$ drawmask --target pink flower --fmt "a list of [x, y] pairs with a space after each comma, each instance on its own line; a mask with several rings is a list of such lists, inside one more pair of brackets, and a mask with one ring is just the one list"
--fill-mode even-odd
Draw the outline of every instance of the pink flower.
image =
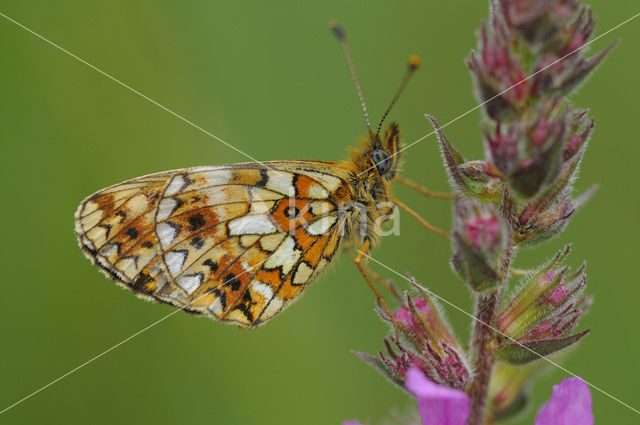
[[593, 425], [594, 419], [591, 408], [591, 396], [590, 391], [586, 383], [580, 377], [564, 378], [559, 385], [554, 385], [551, 397], [549, 401], [541, 410], [536, 418], [535, 425]]
[[470, 407], [469, 398], [465, 392], [437, 384], [427, 379], [421, 371], [415, 368], [410, 368], [406, 375], [406, 389], [416, 397], [419, 411], [424, 425], [465, 425], [469, 415]]
[[[470, 411], [470, 401], [468, 395], [463, 391], [436, 384], [425, 377], [423, 373], [416, 368], [410, 368], [406, 376], [406, 389], [416, 397], [419, 411], [424, 425], [465, 425]], [[554, 386], [551, 398], [539, 413], [535, 421], [535, 425], [593, 425], [594, 420], [591, 408], [591, 395], [587, 385], [580, 377], [564, 378], [560, 384]], [[356, 422], [345, 421], [342, 425], [360, 425]]]

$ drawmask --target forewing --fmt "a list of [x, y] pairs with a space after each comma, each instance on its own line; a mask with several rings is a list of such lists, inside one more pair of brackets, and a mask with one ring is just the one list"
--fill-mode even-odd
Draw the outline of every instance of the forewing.
[[105, 189], [86, 199], [76, 213], [76, 232], [86, 254], [112, 278], [138, 294], [223, 321], [251, 327], [264, 323], [291, 303], [331, 260], [339, 244], [343, 222], [338, 206], [350, 193], [345, 170], [329, 164], [301, 161], [268, 163], [268, 169], [258, 163], [187, 169], [147, 176]]

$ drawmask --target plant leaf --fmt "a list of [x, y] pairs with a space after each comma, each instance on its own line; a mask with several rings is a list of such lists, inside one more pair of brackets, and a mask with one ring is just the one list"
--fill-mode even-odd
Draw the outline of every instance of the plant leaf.
[[590, 331], [586, 330], [584, 331], [567, 337], [507, 344], [497, 349], [495, 353], [497, 358], [511, 364], [522, 365], [540, 359], [541, 357], [550, 355], [566, 348], [576, 343]]

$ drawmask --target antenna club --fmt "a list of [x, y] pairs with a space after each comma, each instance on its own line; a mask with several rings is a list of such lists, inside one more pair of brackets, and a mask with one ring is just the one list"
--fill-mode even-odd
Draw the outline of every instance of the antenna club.
[[346, 36], [345, 32], [343, 28], [338, 22], [334, 20], [330, 20], [329, 22], [329, 26], [337, 38], [341, 41], [345, 40]]
[[410, 68], [414, 69], [420, 66], [421, 62], [421, 60], [420, 56], [416, 54], [412, 54], [409, 58], [408, 63], [410, 67]]

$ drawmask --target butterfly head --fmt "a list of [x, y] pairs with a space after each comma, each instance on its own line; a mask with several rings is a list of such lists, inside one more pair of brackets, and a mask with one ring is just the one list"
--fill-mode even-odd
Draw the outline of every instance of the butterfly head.
[[399, 155], [401, 148], [399, 134], [399, 126], [394, 121], [388, 127], [382, 135], [371, 135], [370, 147], [365, 155], [369, 157], [367, 158], [368, 166], [368, 171], [373, 170], [377, 175], [386, 180], [391, 180], [396, 176], [400, 158]]

